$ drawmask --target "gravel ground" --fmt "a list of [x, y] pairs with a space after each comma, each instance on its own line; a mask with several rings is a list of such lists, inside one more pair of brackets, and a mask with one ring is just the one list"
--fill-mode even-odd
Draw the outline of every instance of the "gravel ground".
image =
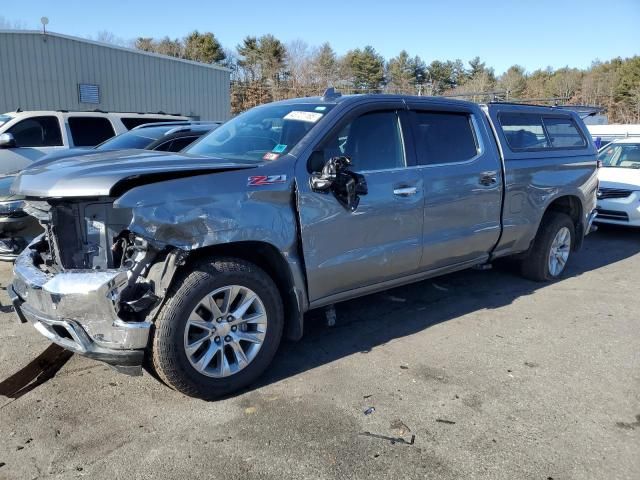
[[[165, 478], [346, 479], [351, 478], [640, 479], [640, 303], [636, 297], [640, 280], [640, 232], [608, 229], [589, 236], [582, 251], [574, 256], [565, 279], [549, 286], [528, 282], [503, 266], [487, 272], [467, 271], [378, 294], [339, 305], [337, 325], [331, 329], [316, 321], [300, 343], [285, 343], [266, 377], [251, 389], [222, 401], [209, 403], [184, 397], [149, 377], [126, 377], [95, 361], [68, 355], [47, 343], [31, 326], [19, 325], [7, 306], [0, 313], [0, 479], [62, 478], [127, 479]], [[0, 263], [0, 283], [4, 289], [10, 280], [10, 265]], [[6, 306], [6, 293], [0, 290], [0, 297]], [[27, 386], [15, 393], [18, 382]]]

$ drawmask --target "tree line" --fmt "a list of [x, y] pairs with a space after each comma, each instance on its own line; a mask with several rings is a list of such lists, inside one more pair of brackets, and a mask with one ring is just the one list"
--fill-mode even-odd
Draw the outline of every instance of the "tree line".
[[521, 66], [513, 65], [500, 75], [496, 75], [494, 69], [476, 57], [465, 63], [461, 60], [436, 60], [428, 63], [404, 50], [388, 61], [371, 46], [349, 50], [345, 55], [338, 55], [329, 43], [314, 48], [300, 40], [284, 43], [271, 34], [260, 36], [248, 36], [233, 49], [224, 49], [213, 33], [194, 31], [185, 37], [172, 39], [168, 37], [160, 39], [141, 37], [135, 40], [133, 46], [138, 49], [205, 63], [222, 65], [231, 69], [231, 94], [232, 112], [237, 113], [266, 102], [300, 96], [319, 95], [327, 86], [334, 86], [344, 93], [391, 93], [456, 96], [478, 102], [496, 99], [500, 100], [600, 106], [605, 109], [611, 122], [640, 123], [640, 55], [625, 59], [617, 58], [606, 61], [595, 60], [589, 68], [581, 69], [567, 67], [556, 69], [549, 67], [528, 72]]

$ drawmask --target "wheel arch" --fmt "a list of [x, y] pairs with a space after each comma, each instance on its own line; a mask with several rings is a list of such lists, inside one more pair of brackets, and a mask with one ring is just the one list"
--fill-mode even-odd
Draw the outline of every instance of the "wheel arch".
[[538, 226], [538, 231], [542, 223], [542, 219], [550, 212], [558, 212], [563, 213], [569, 216], [574, 224], [575, 236], [575, 240], [573, 246], [574, 251], [578, 250], [582, 245], [584, 228], [584, 219], [582, 202], [577, 195], [564, 195], [557, 197], [547, 206]]
[[303, 333], [303, 314], [305, 310], [301, 293], [293, 278], [290, 266], [280, 251], [270, 243], [259, 241], [241, 241], [236, 242], [212, 245], [193, 250], [189, 255], [185, 263], [181, 268], [189, 268], [190, 264], [203, 259], [223, 256], [238, 258], [253, 263], [267, 273], [274, 281], [282, 299], [285, 314], [284, 325], [286, 337], [291, 340], [299, 340]]

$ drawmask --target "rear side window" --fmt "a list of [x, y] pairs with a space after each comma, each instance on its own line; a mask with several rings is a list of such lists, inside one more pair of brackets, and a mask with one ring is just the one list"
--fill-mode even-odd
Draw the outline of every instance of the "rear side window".
[[583, 147], [586, 145], [586, 141], [579, 131], [572, 119], [566, 118], [543, 117], [543, 121], [549, 137], [550, 142], [553, 148], [560, 148]]
[[435, 112], [415, 112], [414, 121], [418, 164], [422, 165], [451, 163], [469, 160], [476, 156], [478, 152], [478, 147], [470, 115], [463, 113]]
[[[152, 123], [166, 122], [171, 120], [164, 118], [159, 118], [147, 117], [143, 118], [137, 117], [121, 117], [121, 120], [124, 126], [129, 130], [130, 130], [140, 125]], [[180, 119], [176, 119], [175, 121], [180, 121]]]
[[533, 150], [550, 147], [547, 138], [545, 134], [541, 115], [531, 114], [522, 114], [504, 113], [499, 116], [501, 126], [505, 137], [510, 148], [515, 151], [524, 150]]
[[571, 148], [578, 148], [586, 146], [586, 142], [572, 118], [528, 113], [500, 113], [499, 118], [501, 127], [507, 142], [511, 150], [515, 151], [564, 149]]
[[75, 146], [94, 146], [99, 144], [115, 135], [113, 127], [108, 119], [103, 117], [69, 117], [68, 122], [73, 142]]
[[58, 118], [54, 116], [41, 116], [28, 118], [19, 122], [6, 131], [12, 134], [15, 139], [17, 147], [37, 147], [62, 146], [63, 143]]

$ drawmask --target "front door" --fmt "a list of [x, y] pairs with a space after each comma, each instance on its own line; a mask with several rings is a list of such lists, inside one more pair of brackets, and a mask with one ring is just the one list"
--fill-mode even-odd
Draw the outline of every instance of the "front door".
[[46, 154], [65, 148], [58, 117], [53, 115], [28, 117], [12, 125], [6, 132], [12, 134], [16, 142], [16, 148], [6, 148], [0, 149], [0, 174], [19, 172]]
[[424, 189], [422, 176], [416, 168], [407, 168], [407, 146], [404, 141], [407, 121], [404, 105], [399, 104], [393, 108], [366, 110], [350, 115], [327, 136], [316, 149], [315, 156], [321, 153], [321, 161], [337, 156], [349, 156], [352, 161], [352, 171], [364, 175], [369, 192], [361, 197], [357, 209], [352, 212], [341, 205], [331, 193], [314, 192], [309, 184], [310, 171], [317, 170], [321, 165], [314, 167], [300, 161], [297, 167], [298, 194], [303, 250], [308, 283], [309, 301], [314, 302], [333, 295], [385, 281], [415, 272], [419, 267], [422, 248], [422, 237]]

